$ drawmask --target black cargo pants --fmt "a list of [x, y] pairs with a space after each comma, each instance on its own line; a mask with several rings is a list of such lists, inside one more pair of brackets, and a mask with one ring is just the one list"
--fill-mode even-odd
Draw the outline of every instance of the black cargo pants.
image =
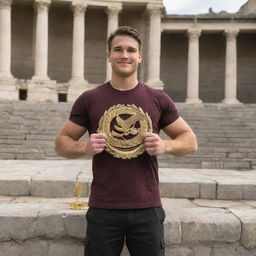
[[164, 256], [165, 252], [164, 235], [163, 224], [165, 217], [165, 213], [162, 207], [152, 207], [154, 208], [134, 209], [124, 210], [89, 208], [86, 215], [87, 223], [87, 229], [85, 241], [85, 256], [120, 256], [125, 242], [131, 256]]

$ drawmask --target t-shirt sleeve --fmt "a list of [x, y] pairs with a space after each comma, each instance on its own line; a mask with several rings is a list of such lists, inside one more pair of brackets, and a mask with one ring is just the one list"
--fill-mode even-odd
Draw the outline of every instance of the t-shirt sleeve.
[[73, 105], [70, 113], [69, 120], [79, 125], [87, 128], [88, 130], [89, 126], [89, 121], [88, 110], [87, 105], [88, 103], [84, 94], [83, 94], [79, 96]]
[[162, 93], [160, 101], [161, 108], [162, 112], [159, 124], [160, 128], [161, 129], [172, 123], [178, 119], [179, 117], [179, 115], [176, 107], [173, 101], [172, 100], [166, 93], [162, 92], [160, 93]]

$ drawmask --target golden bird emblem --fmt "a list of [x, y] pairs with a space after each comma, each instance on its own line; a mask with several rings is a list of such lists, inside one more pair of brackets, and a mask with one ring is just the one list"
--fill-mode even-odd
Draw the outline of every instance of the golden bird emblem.
[[[118, 114], [116, 117], [116, 125], [114, 125], [115, 130], [119, 132], [112, 131], [112, 135], [116, 137], [121, 137], [131, 135], [136, 135], [139, 133], [140, 129], [135, 127], [137, 121], [139, 121], [142, 116], [142, 114], [138, 113], [133, 115], [132, 115], [128, 118], [124, 120]], [[117, 133], [120, 132], [122, 133]]]

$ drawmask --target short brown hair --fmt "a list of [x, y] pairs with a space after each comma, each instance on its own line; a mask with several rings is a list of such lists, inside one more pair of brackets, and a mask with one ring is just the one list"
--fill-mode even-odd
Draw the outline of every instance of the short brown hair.
[[108, 50], [110, 53], [111, 49], [111, 45], [114, 38], [114, 37], [119, 36], [129, 36], [133, 38], [138, 42], [139, 46], [139, 51], [141, 51], [142, 47], [142, 40], [141, 40], [139, 32], [135, 29], [131, 27], [127, 26], [121, 26], [108, 37], [108, 42], [107, 40], [108, 46]]

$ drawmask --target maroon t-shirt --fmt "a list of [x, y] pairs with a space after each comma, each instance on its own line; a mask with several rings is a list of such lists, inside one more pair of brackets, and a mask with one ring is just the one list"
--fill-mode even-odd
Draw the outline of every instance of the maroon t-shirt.
[[[114, 209], [126, 209], [143, 208], [160, 206], [161, 202], [159, 190], [158, 166], [156, 157], [148, 155], [147, 151], [133, 159], [125, 159], [117, 158], [104, 150], [101, 154], [96, 154], [93, 158], [93, 179], [89, 204], [90, 207]], [[133, 104], [140, 108], [151, 117], [153, 132], [158, 134], [162, 128], [177, 120], [179, 116], [173, 101], [163, 92], [149, 87], [139, 82], [136, 87], [127, 91], [120, 91], [113, 88], [109, 82], [87, 91], [78, 97], [72, 108], [69, 119], [73, 122], [88, 129], [89, 134], [97, 132], [100, 118], [104, 115], [105, 111], [118, 104], [129, 105]]]

